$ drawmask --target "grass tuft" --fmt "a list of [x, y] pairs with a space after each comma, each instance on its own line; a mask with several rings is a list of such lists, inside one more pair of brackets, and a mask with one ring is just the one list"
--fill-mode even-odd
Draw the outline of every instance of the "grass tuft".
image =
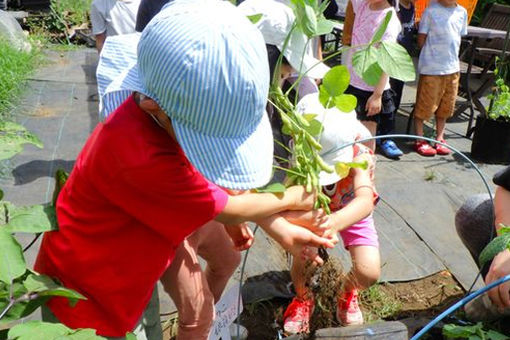
[[14, 48], [6, 41], [0, 39], [0, 120], [9, 116], [9, 112], [14, 108], [25, 85], [27, 78], [35, 69], [40, 59], [40, 53], [35, 47], [29, 53], [18, 50]]
[[382, 284], [376, 284], [361, 292], [360, 302], [364, 312], [364, 317], [366, 322], [376, 321], [382, 319], [390, 319], [398, 314], [402, 307], [401, 302], [385, 292], [381, 287]]

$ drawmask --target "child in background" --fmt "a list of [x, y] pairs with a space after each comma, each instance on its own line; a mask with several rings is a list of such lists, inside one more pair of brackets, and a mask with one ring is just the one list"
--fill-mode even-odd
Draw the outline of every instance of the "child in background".
[[[392, 92], [390, 88], [388, 75], [383, 73], [378, 83], [375, 87], [367, 84], [357, 75], [352, 66], [352, 56], [356, 50], [350, 50], [347, 56], [347, 64], [350, 73], [351, 81], [346, 93], [351, 94], [356, 96], [358, 101], [356, 109], [357, 117], [368, 129], [372, 135], [375, 135], [382, 115], [394, 115], [395, 109]], [[369, 43], [388, 12], [393, 12], [392, 17], [384, 34], [381, 40], [390, 41], [396, 41], [401, 30], [401, 26], [397, 17], [395, 10], [387, 0], [351, 0], [353, 10], [355, 18], [354, 19], [351, 42], [353, 46], [358, 46]], [[365, 144], [375, 151], [375, 141], [370, 141]]]
[[135, 27], [137, 12], [140, 4], [140, 0], [94, 0], [91, 5], [90, 14], [90, 18], [92, 26], [92, 32], [95, 36], [96, 40], [96, 47], [99, 54], [101, 51], [106, 37], [111, 36], [125, 34], [130, 34], [135, 32]]
[[[336, 151], [339, 146], [351, 143], [360, 138], [364, 138], [368, 131], [355, 117], [340, 113], [335, 109], [324, 109], [319, 102], [317, 95], [310, 95], [303, 98], [298, 107], [298, 112], [319, 114], [316, 119], [322, 123], [324, 128], [321, 138], [322, 150], [321, 155], [327, 164], [333, 166], [338, 162], [368, 162], [369, 166], [366, 170], [351, 168], [346, 177], [342, 178], [335, 173], [331, 174], [321, 172], [319, 178], [324, 193], [331, 197], [330, 234], [335, 235], [339, 231], [345, 247], [350, 253], [353, 266], [337, 296], [337, 305], [336, 316], [339, 323], [345, 326], [363, 324], [363, 316], [358, 304], [358, 291], [369, 287], [378, 280], [380, 273], [380, 258], [378, 246], [378, 239], [372, 216], [372, 212], [378, 199], [373, 182], [375, 159], [371, 150], [364, 145], [356, 144]], [[309, 320], [314, 308], [314, 297], [305, 285], [304, 270], [307, 262], [302, 258], [294, 257], [291, 270], [291, 275], [296, 293], [296, 296], [288, 307], [284, 315], [284, 329], [287, 334], [305, 333], [309, 331]], [[303, 225], [307, 223], [302, 213], [285, 212], [283, 216], [294, 223]]]
[[[401, 24], [402, 30], [398, 36], [397, 40], [400, 45], [402, 45], [410, 55], [413, 48], [413, 36], [416, 29], [415, 26], [415, 13], [414, 0], [400, 0], [397, 14]], [[404, 86], [404, 82], [398, 79], [390, 78], [390, 85], [394, 93], [395, 114], [391, 115], [385, 115], [381, 116], [381, 121], [378, 127], [377, 135], [386, 135], [394, 133], [395, 121], [395, 115], [400, 106]], [[393, 140], [389, 139], [377, 140], [383, 154], [387, 157], [393, 159], [397, 159], [404, 154], [397, 146]]]
[[[432, 2], [424, 12], [419, 25], [418, 38], [418, 45], [421, 49], [418, 68], [420, 75], [418, 85], [416, 104], [414, 111], [415, 131], [418, 136], [423, 136], [423, 122], [435, 115], [437, 140], [444, 143], [444, 132], [447, 119], [453, 114], [458, 88], [460, 75], [459, 50], [462, 36], [467, 34], [467, 10], [456, 3], [456, 0], [437, 0], [437, 2]], [[437, 144], [433, 147], [426, 141], [418, 139], [415, 143], [415, 151], [423, 156], [446, 155], [451, 152], [447, 147]]]

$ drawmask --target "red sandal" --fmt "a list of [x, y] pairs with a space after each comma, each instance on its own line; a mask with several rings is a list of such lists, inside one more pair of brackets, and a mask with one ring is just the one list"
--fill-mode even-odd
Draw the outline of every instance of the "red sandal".
[[437, 152], [437, 150], [432, 147], [427, 141], [421, 140], [419, 140], [415, 142], [415, 149], [418, 154], [428, 157], [435, 156]]
[[[449, 155], [451, 152], [451, 150], [447, 147], [443, 145], [435, 143], [435, 149], [438, 155]], [[446, 144], [445, 140], [443, 139], [438, 141], [442, 143], [445, 144]]]

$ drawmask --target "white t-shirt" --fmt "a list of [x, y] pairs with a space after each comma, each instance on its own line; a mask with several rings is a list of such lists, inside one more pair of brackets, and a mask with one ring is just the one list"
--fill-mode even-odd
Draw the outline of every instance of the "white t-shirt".
[[467, 34], [467, 13], [466, 9], [459, 5], [452, 7], [445, 7], [437, 3], [431, 3], [424, 13], [421, 19], [418, 32], [427, 35], [425, 44], [420, 53], [418, 70], [420, 74], [431, 75], [445, 75], [459, 72], [460, 68], [459, 63], [459, 52], [462, 36]]
[[92, 26], [92, 31], [94, 35], [105, 33], [109, 36], [134, 33], [137, 13], [141, 0], [94, 0], [91, 6], [91, 10], [90, 14]]

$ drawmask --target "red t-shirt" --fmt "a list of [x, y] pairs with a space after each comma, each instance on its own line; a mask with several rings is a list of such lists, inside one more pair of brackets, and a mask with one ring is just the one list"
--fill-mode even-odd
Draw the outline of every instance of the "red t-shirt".
[[186, 236], [213, 218], [223, 210], [228, 198], [227, 194], [215, 185], [210, 183], [192, 167], [180, 147], [149, 115], [142, 111], [130, 96], [105, 123], [96, 127], [77, 159], [73, 170], [57, 201], [57, 214], [60, 230], [45, 234], [35, 266], [35, 270], [58, 279], [66, 286], [83, 294], [88, 300], [78, 302], [73, 309], [65, 298], [53, 298], [49, 303], [50, 308], [60, 321], [72, 328], [95, 328], [100, 335], [116, 337], [123, 336], [134, 328], [150, 298], [154, 285], [171, 262], [176, 248]]

